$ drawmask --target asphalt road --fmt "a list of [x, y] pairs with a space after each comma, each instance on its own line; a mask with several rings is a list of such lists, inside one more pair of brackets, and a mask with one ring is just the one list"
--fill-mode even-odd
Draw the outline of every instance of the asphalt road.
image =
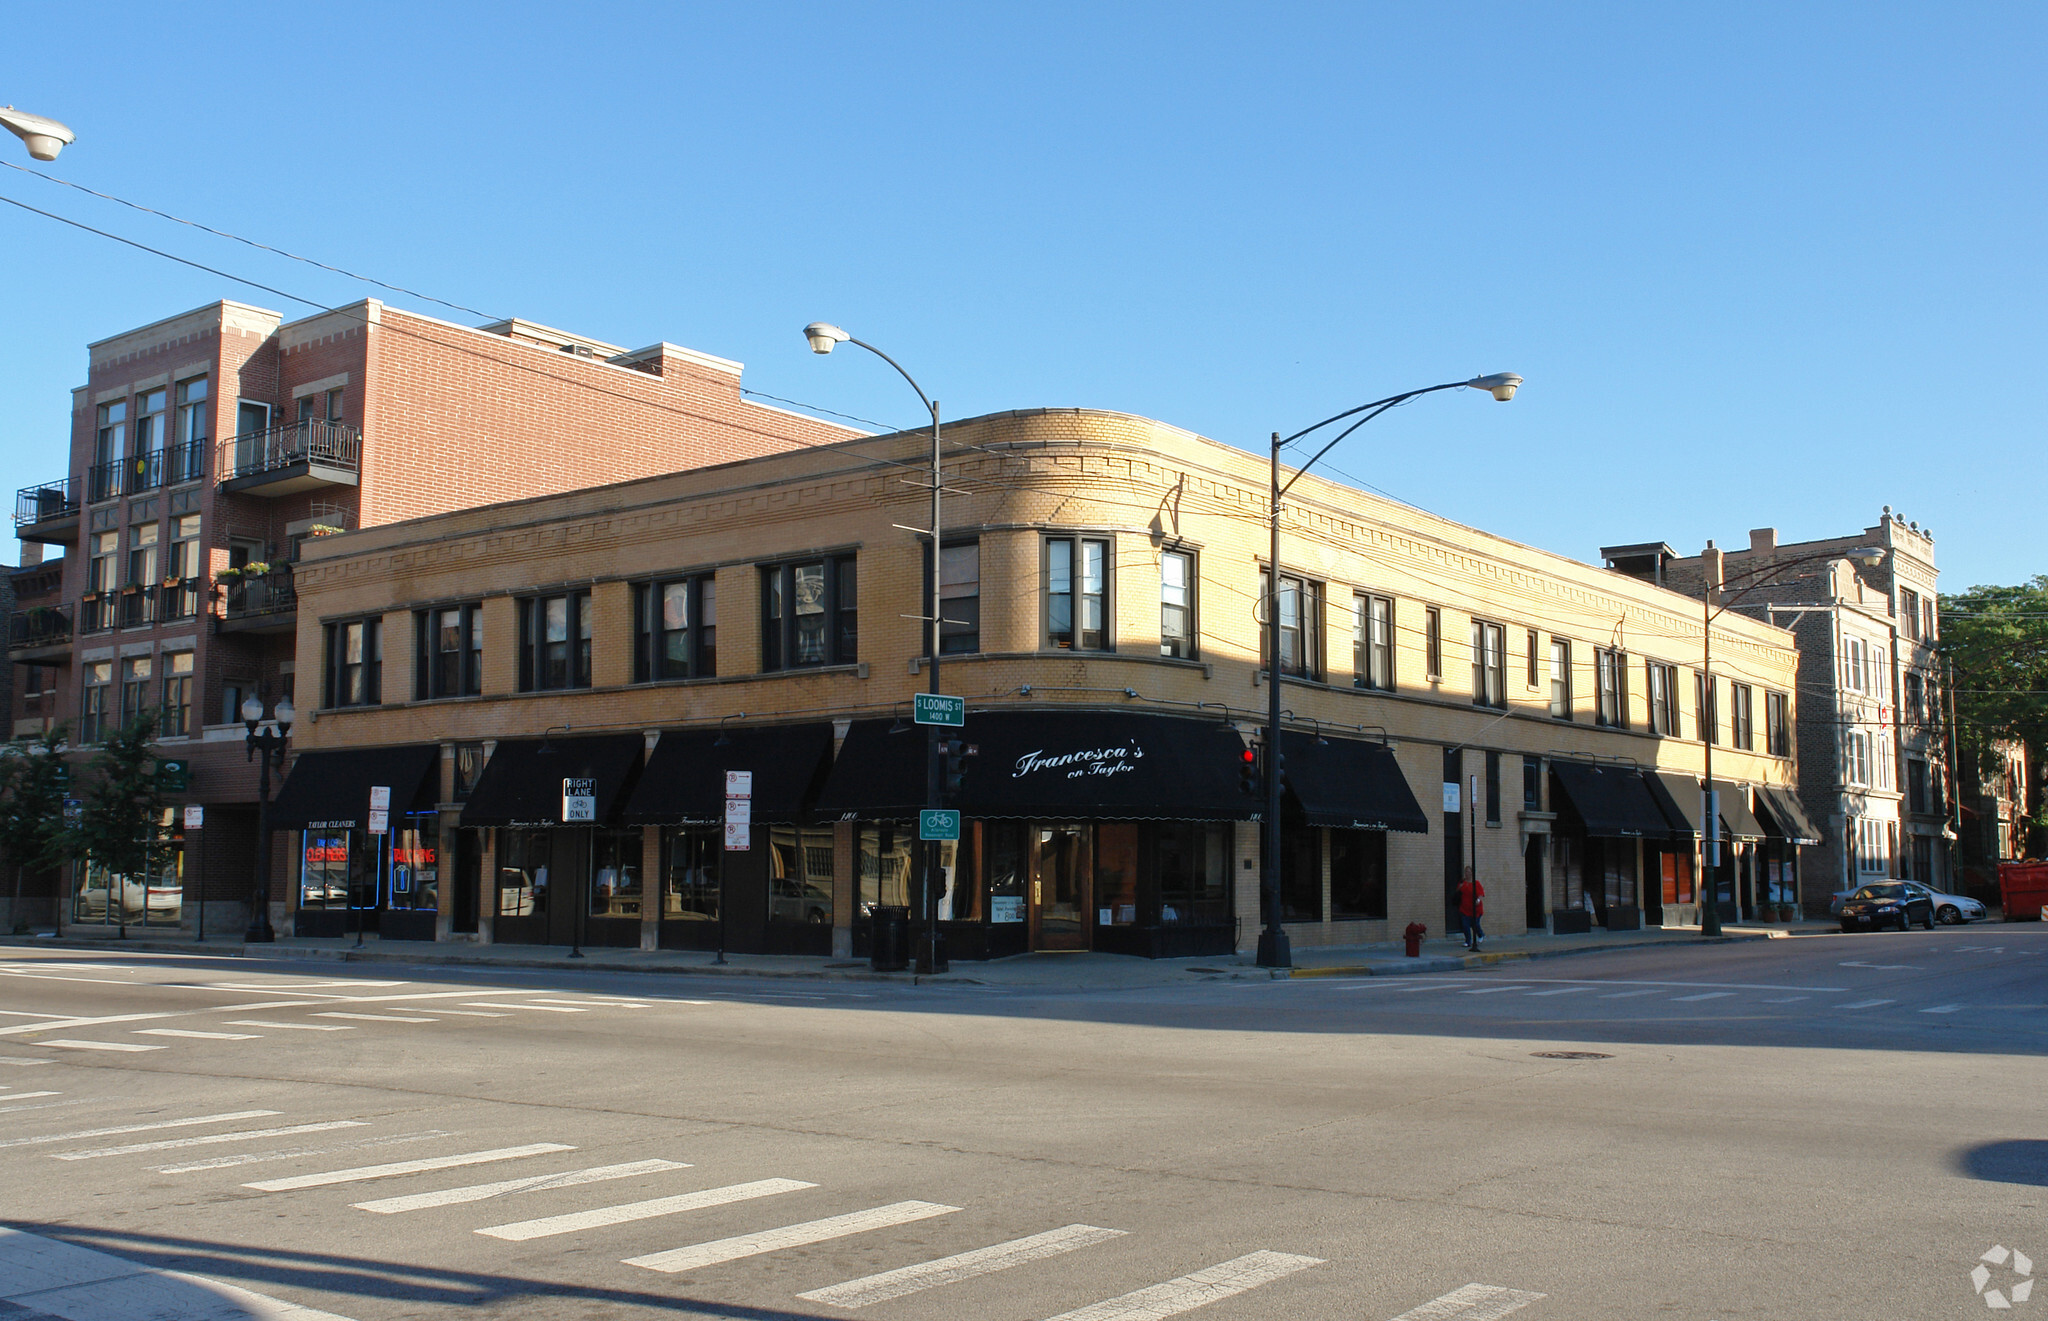
[[498, 971], [361, 977], [348, 967], [0, 948], [0, 1221], [0, 1317], [342, 1317], [846, 1317], [1101, 1321], [1278, 1318], [1909, 1318], [1983, 1315], [1990, 1288], [2024, 1316], [2034, 1260], [2048, 1274], [2048, 929], [1998, 926], [1621, 952], [1442, 977], [1236, 981], [1110, 994]]

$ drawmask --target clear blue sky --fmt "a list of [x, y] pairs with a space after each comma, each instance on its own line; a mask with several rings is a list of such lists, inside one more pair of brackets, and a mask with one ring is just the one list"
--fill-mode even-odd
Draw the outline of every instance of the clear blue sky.
[[[236, 4], [53, 5], [11, 25], [0, 63], [0, 100], [68, 121], [81, 137], [51, 169], [62, 176], [473, 307], [636, 346], [663, 338], [745, 362], [748, 387], [895, 424], [915, 422], [916, 401], [879, 361], [809, 355], [798, 328], [833, 319], [902, 360], [954, 415], [1073, 404], [1137, 412], [1245, 446], [1385, 393], [1486, 371], [1517, 370], [1530, 382], [1511, 406], [1459, 391], [1388, 414], [1331, 456], [1339, 471], [1445, 515], [1584, 560], [1608, 543], [1665, 538], [1685, 553], [1772, 524], [1789, 540], [1861, 529], [1887, 504], [1934, 530], [1946, 588], [2048, 573], [2043, 540], [2044, 80], [2048, 11], [2037, 5], [814, 5]], [[305, 309], [0, 206], [0, 481], [7, 489], [56, 475], [87, 342], [226, 295], [296, 314]], [[1, 169], [0, 192], [326, 303], [375, 291]]]

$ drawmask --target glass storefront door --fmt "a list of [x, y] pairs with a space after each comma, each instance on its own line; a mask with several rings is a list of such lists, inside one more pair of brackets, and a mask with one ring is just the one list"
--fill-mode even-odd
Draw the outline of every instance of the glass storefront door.
[[1029, 893], [1029, 918], [1032, 950], [1085, 950], [1090, 948], [1090, 902], [1093, 843], [1091, 826], [1080, 824], [1034, 826]]

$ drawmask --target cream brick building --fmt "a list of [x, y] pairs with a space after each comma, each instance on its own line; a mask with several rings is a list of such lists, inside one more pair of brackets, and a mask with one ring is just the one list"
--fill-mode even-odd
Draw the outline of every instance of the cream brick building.
[[[930, 441], [915, 432], [851, 440], [354, 531], [306, 544], [298, 569], [299, 763], [277, 806], [295, 864], [280, 880], [302, 932], [368, 923], [446, 938], [861, 952], [872, 906], [907, 901], [917, 884], [908, 817], [923, 795], [921, 736], [892, 733], [922, 686], [925, 540], [919, 479]], [[1074, 946], [1168, 955], [1250, 947], [1259, 929], [1258, 798], [1238, 785], [1239, 758], [1266, 705], [1256, 606], [1265, 569], [1267, 472], [1263, 458], [1145, 418], [1086, 409], [993, 414], [948, 426], [946, 530], [944, 690], [967, 698], [963, 841], [947, 851], [943, 917], [955, 957]], [[1702, 749], [1693, 671], [1702, 650], [1698, 607], [1685, 596], [1310, 476], [1290, 494], [1283, 530], [1284, 707], [1288, 710], [1285, 917], [1297, 945], [1394, 940], [1410, 920], [1445, 929], [1447, 884], [1470, 857], [1489, 892], [1488, 930], [1697, 920], [1692, 861]], [[1795, 737], [1797, 652], [1784, 629], [1732, 615], [1716, 622], [1713, 665], [1726, 696], [1715, 769], [1724, 782], [1728, 890], [1745, 912], [1796, 887]], [[752, 847], [728, 853], [719, 834], [723, 770], [754, 771]], [[391, 835], [365, 834], [370, 787], [391, 789]]]

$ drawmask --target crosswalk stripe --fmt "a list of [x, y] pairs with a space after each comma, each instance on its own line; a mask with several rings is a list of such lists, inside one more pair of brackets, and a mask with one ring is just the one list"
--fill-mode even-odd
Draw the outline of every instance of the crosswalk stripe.
[[1054, 1230], [797, 1294], [800, 1299], [854, 1309], [1054, 1256], [1125, 1235], [1126, 1231], [1074, 1224]]
[[320, 1122], [256, 1130], [243, 1130], [174, 1139], [167, 1139], [78, 1151], [49, 1153], [55, 1159], [73, 1161], [244, 1141], [353, 1127], [367, 1126], [367, 1121], [344, 1121]]
[[1931, 1007], [1920, 1010], [1921, 1013], [1938, 1014], [1946, 1014], [1960, 1011], [1968, 1006], [1958, 1003]]
[[148, 1029], [133, 1029], [137, 1034], [181, 1038], [220, 1040], [249, 1040], [262, 1039], [260, 1034], [239, 1034], [186, 1029], [164, 1028], [150, 1028]]
[[1596, 988], [1590, 986], [1574, 986], [1541, 991], [1533, 991], [1529, 993], [1531, 998], [1565, 995], [1591, 991]]
[[1735, 993], [1724, 991], [1712, 991], [1686, 996], [1672, 997], [1673, 1002], [1693, 1002], [1730, 997]]
[[501, 1012], [497, 1012], [461, 1009], [446, 1008], [435, 1006], [433, 1012], [437, 1015], [449, 1015], [469, 1017], [508, 1017], [511, 1015]]
[[281, 1113], [274, 1110], [262, 1109], [222, 1113], [171, 1120], [0, 1140], [0, 1148], [70, 1141], [214, 1123], [236, 1122], [248, 1119], [270, 1117]]
[[1471, 1283], [1398, 1316], [1392, 1321], [1494, 1321], [1547, 1296], [1539, 1293]]
[[133, 1053], [160, 1050], [166, 1048], [160, 1045], [136, 1043], [121, 1043], [66, 1039], [56, 1039], [34, 1043], [42, 1046], [67, 1049]]
[[669, 1170], [692, 1168], [689, 1164], [661, 1159], [649, 1159], [634, 1162], [594, 1167], [553, 1175], [545, 1175], [456, 1188], [408, 1196], [389, 1198], [354, 1204], [355, 1208], [381, 1214], [390, 1214], [484, 1200], [498, 1196], [586, 1184]]
[[646, 1004], [640, 1002], [624, 1001], [586, 1000], [574, 1000], [543, 998], [535, 998], [529, 1004], [567, 1006], [585, 1008], [599, 1007], [606, 1008], [646, 1008]]
[[47, 1065], [54, 1062], [48, 1058], [0, 1056], [0, 1065], [21, 1066], [30, 1066]]
[[576, 1150], [574, 1146], [556, 1143], [537, 1143], [519, 1146], [318, 1173], [245, 1184], [250, 1189], [269, 1192], [297, 1190], [504, 1160], [561, 1151]]
[[338, 1011], [327, 1011], [313, 1013], [313, 1017], [381, 1022], [420, 1023], [432, 1023], [439, 1020], [430, 1017], [369, 1014]]
[[904, 1201], [870, 1209], [626, 1259], [624, 1263], [666, 1273], [678, 1273], [782, 1249], [807, 1245], [859, 1233], [900, 1225], [958, 1211], [957, 1207], [920, 1201]]
[[1166, 1282], [1059, 1315], [1051, 1321], [1156, 1321], [1247, 1291], [1299, 1271], [1323, 1263], [1323, 1259], [1269, 1251], [1258, 1251]]
[[1873, 999], [1843, 1004], [1835, 1007], [1844, 1010], [1853, 1010], [1884, 1006], [1895, 1003], [1893, 999]]
[[664, 1197], [477, 1229], [475, 1233], [511, 1241], [520, 1241], [653, 1218], [815, 1187], [812, 1183], [777, 1178], [756, 1181]]
[[1520, 985], [1498, 986], [1473, 989], [1459, 992], [1465, 994], [1478, 995], [1527, 990], [1528, 986]]
[[1787, 1004], [1800, 1002], [1812, 998], [1807, 996], [1792, 996], [1790, 997], [1783, 997], [1766, 999], [1764, 1003], [1775, 1004]]
[[263, 1020], [229, 1020], [227, 1025], [260, 1027], [274, 1029], [328, 1031], [338, 1031], [355, 1030], [354, 1025], [292, 1023]]
[[156, 1173], [176, 1174], [224, 1168], [283, 1159], [294, 1159], [377, 1146], [391, 1145], [450, 1136], [447, 1130], [427, 1130], [410, 1133], [378, 1136], [319, 1147], [302, 1147], [226, 1155], [199, 1161], [153, 1168]]
[[525, 1003], [497, 1002], [465, 1002], [466, 1007], [505, 1010], [522, 1009], [540, 1012], [571, 1013], [588, 1012], [583, 1008]]
[[[154, 1019], [172, 1016], [169, 1012], [145, 1012], [139, 1013], [93, 1017], [76, 1017], [9, 1025], [0, 1028], [0, 1036], [14, 1036], [53, 1030], [64, 1030]], [[123, 981], [122, 985], [131, 985]], [[40, 1044], [56, 1044], [45, 1042]]]
[[62, 1095], [60, 1091], [44, 1090], [40, 1091], [20, 1092], [11, 1092], [0, 1099], [11, 1103], [24, 1100]]
[[1602, 995], [1600, 998], [1617, 999], [1641, 997], [1660, 993], [1655, 989], [1643, 989]]

